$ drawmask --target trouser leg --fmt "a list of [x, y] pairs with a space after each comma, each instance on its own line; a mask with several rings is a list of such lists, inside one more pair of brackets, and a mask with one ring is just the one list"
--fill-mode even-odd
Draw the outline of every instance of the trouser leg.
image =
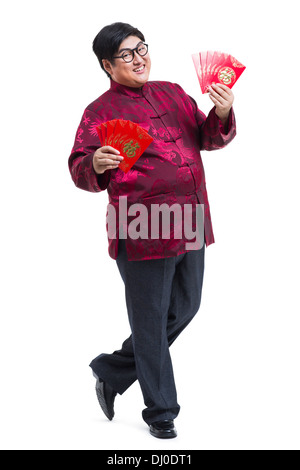
[[169, 346], [171, 346], [175, 340], [191, 321], [199, 310], [201, 302], [205, 262], [205, 244], [202, 249], [193, 251], [187, 252], [179, 263], [176, 268], [176, 273], [173, 281], [170, 305], [168, 315], [168, 324], [167, 329]]
[[116, 262], [124, 282], [127, 308], [132, 335], [132, 340], [136, 371], [137, 376], [143, 395], [146, 408], [143, 412], [143, 418], [148, 423], [165, 419], [175, 419], [179, 412], [179, 406], [177, 402], [177, 397], [172, 365], [169, 349], [167, 334], [168, 311], [170, 303], [170, 296], [175, 270], [175, 258], [169, 258], [139, 261], [127, 261], [125, 252]]
[[121, 349], [111, 354], [102, 354], [92, 361], [91, 366], [94, 372], [121, 394], [138, 378], [142, 389], [147, 408], [143, 414], [145, 420], [151, 422], [155, 419], [170, 419], [178, 414], [179, 409], [176, 398], [176, 392], [171, 361], [168, 348], [196, 314], [200, 306], [204, 267], [204, 247], [198, 251], [192, 251], [177, 257], [158, 260], [148, 260], [146, 270], [144, 261], [132, 262], [126, 261], [126, 251], [123, 247], [118, 258], [118, 265], [125, 284], [128, 313], [133, 334], [124, 342]]

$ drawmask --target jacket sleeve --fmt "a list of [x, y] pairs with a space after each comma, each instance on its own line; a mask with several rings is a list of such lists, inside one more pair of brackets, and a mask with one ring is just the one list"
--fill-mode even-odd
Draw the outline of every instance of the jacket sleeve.
[[214, 106], [209, 113], [207, 117], [198, 107], [196, 101], [183, 90], [177, 83], [177, 90], [191, 111], [193, 113], [197, 123], [199, 131], [200, 145], [200, 150], [214, 150], [222, 148], [232, 141], [236, 134], [236, 124], [234, 112], [232, 106], [231, 108], [225, 130], [221, 121], [218, 117], [215, 112], [216, 107]]
[[93, 156], [95, 152], [101, 145], [96, 129], [96, 128], [101, 122], [100, 117], [95, 113], [87, 108], [83, 115], [76, 134], [74, 145], [68, 160], [68, 164], [72, 179], [76, 186], [81, 189], [92, 192], [99, 192], [107, 189], [110, 179], [110, 170], [105, 171], [102, 175], [98, 175], [93, 168]]
[[201, 145], [200, 150], [214, 150], [222, 148], [231, 142], [236, 135], [236, 122], [233, 107], [231, 107], [225, 129], [221, 121], [215, 113], [216, 107], [214, 106], [206, 117], [204, 113], [200, 111], [194, 99], [189, 96], [193, 107], [195, 117], [199, 128]]
[[[214, 150], [219, 149], [224, 147], [231, 142], [236, 135], [236, 124], [234, 112], [232, 107], [231, 107], [225, 129], [221, 121], [218, 117], [215, 112], [216, 107], [213, 107], [204, 122], [199, 125], [200, 131], [201, 146], [201, 150]], [[202, 113], [198, 109], [197, 116], [199, 112]]]

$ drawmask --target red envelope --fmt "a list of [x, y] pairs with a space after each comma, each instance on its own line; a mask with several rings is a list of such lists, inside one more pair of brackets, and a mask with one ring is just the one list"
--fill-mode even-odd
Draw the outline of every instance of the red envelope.
[[[210, 64], [210, 71], [208, 79], [208, 83], [212, 83], [212, 82], [216, 67], [218, 66], [218, 53], [217, 53], [213, 51], [208, 51], [207, 56], [207, 62], [211, 63]], [[204, 88], [204, 93], [207, 88], [208, 87]]]
[[102, 146], [104, 145], [104, 141], [103, 139], [101, 125], [97, 126], [96, 125], [96, 130], [101, 144]]
[[107, 123], [102, 123], [101, 125], [101, 129], [103, 141], [102, 145], [104, 146], [107, 145]]
[[111, 145], [111, 141], [114, 134], [114, 130], [116, 125], [117, 120], [107, 121], [107, 134], [106, 145]]
[[212, 84], [222, 83], [226, 85], [231, 89], [240, 76], [246, 68], [246, 67], [231, 55], [229, 54], [217, 51], [207, 51], [192, 55], [192, 56], [198, 79], [201, 87], [202, 93], [208, 92], [208, 87]]
[[122, 137], [119, 141], [119, 150], [124, 159], [119, 166], [126, 174], [134, 164], [140, 157], [153, 140], [153, 138], [142, 128], [136, 124], [129, 121], [124, 128], [124, 133]]
[[199, 83], [202, 91], [203, 91], [202, 76], [202, 72], [200, 60], [200, 55], [198, 54], [193, 54], [192, 57], [196, 71]]
[[246, 67], [238, 61], [232, 56], [230, 55], [223, 61], [214, 77], [217, 83], [223, 83], [230, 88], [233, 86], [245, 69]]
[[126, 121], [124, 120], [118, 119], [115, 126], [113, 135], [111, 137], [110, 141], [110, 145], [114, 148], [118, 149], [119, 151], [119, 142], [122, 137], [123, 135], [124, 137], [125, 129], [124, 129]]
[[205, 52], [201, 52], [199, 53], [200, 59], [200, 65], [202, 72], [202, 86], [204, 90], [205, 88], [207, 79], [206, 72], [206, 54]]

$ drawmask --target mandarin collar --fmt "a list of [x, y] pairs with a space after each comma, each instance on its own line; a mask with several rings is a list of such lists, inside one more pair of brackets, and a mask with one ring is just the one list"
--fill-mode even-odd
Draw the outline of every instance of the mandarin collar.
[[143, 97], [148, 88], [148, 82], [145, 84], [140, 88], [135, 88], [120, 84], [110, 79], [110, 84], [111, 82], [110, 89], [112, 91], [116, 91], [116, 92], [124, 94], [133, 98], [138, 98]]

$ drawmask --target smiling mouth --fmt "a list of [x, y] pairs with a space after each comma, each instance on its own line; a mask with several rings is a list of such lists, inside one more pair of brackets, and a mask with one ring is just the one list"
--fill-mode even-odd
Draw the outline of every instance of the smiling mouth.
[[145, 65], [142, 65], [142, 66], [138, 68], [133, 70], [134, 72], [138, 73], [142, 72], [145, 68]]

